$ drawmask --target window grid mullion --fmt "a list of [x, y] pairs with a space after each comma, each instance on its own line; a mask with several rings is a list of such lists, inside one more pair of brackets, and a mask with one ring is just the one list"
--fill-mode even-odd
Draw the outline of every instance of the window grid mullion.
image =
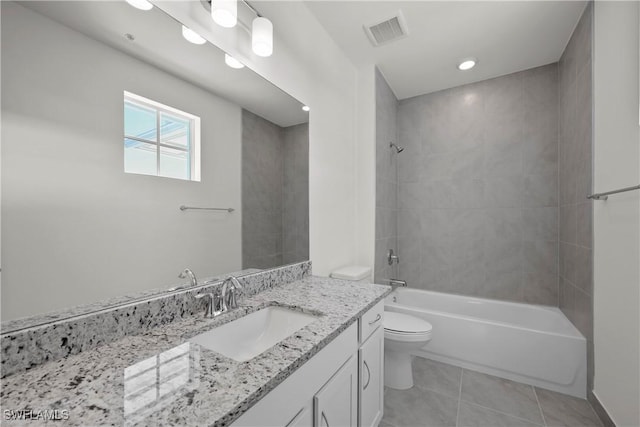
[[[187, 180], [194, 180], [193, 172], [195, 168], [195, 159], [193, 151], [193, 147], [195, 135], [195, 120], [185, 112], [184, 116], [168, 108], [158, 105], [151, 101], [148, 104], [144, 99], [129, 98], [125, 91], [125, 103], [147, 110], [151, 110], [155, 112], [156, 116], [156, 138], [152, 140], [136, 136], [127, 136], [126, 133], [124, 138], [156, 146], [156, 176], [161, 176], [161, 148], [165, 147], [173, 150], [185, 153], [187, 157], [186, 167], [187, 169]], [[188, 124], [188, 135], [186, 147], [172, 145], [169, 141], [166, 143], [162, 142], [161, 128], [162, 118], [162, 114], [174, 117], [178, 120], [185, 120]]]

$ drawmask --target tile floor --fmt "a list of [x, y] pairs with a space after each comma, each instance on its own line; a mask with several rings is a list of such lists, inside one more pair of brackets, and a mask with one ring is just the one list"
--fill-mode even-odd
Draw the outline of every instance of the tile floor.
[[601, 422], [587, 401], [562, 394], [468, 370], [422, 358], [416, 357], [413, 364], [414, 376], [414, 388], [402, 391], [385, 388], [384, 417], [379, 427], [527, 427], [531, 426], [602, 427]]

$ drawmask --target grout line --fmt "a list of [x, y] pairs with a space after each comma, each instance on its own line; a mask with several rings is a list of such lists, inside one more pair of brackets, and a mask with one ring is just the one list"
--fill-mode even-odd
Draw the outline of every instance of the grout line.
[[[493, 412], [503, 415], [530, 423], [536, 425], [541, 425], [529, 419], [528, 419], [508, 413], [491, 408], [481, 405], [472, 402], [464, 401], [466, 403], [473, 406], [487, 410]], [[546, 423], [543, 425], [546, 427]]]
[[459, 389], [459, 393], [457, 407], [456, 419], [455, 426], [458, 427], [459, 425], [459, 415], [461, 402], [461, 398], [462, 384], [464, 372], [464, 368], [461, 368], [461, 375]]
[[547, 426], [546, 420], [538, 397], [537, 394], [536, 389], [535, 387], [531, 387], [533, 388], [534, 395], [536, 398], [537, 403], [541, 414], [544, 426]]

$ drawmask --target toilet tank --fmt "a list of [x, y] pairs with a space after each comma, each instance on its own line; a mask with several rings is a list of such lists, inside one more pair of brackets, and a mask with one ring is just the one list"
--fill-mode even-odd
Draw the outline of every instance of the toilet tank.
[[361, 283], [372, 283], [372, 271], [370, 267], [355, 265], [351, 266], [347, 266], [336, 270], [330, 274], [331, 279], [332, 278], [353, 281]]

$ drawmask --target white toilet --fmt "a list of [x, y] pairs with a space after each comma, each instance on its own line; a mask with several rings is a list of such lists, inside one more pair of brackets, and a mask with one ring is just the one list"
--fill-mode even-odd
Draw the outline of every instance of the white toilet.
[[413, 387], [412, 358], [411, 352], [424, 346], [431, 338], [432, 325], [426, 321], [414, 316], [385, 310], [383, 321], [385, 342], [384, 343], [384, 385], [393, 389], [404, 390]]
[[[384, 366], [384, 385], [394, 389], [403, 390], [413, 387], [412, 358], [411, 352], [424, 346], [431, 338], [432, 325], [428, 322], [415, 316], [385, 310], [383, 319], [384, 335], [384, 351], [385, 355]], [[356, 266], [349, 266], [337, 270], [329, 275], [333, 278], [361, 282], [372, 283], [371, 271], [370, 267]]]

